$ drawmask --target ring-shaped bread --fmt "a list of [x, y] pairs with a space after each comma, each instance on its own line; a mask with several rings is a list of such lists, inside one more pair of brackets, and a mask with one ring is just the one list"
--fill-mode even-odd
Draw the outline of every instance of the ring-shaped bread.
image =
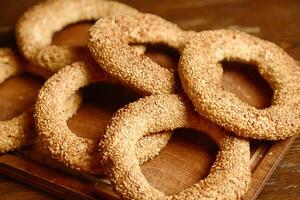
[[[200, 116], [188, 102], [178, 95], [170, 94], [148, 96], [128, 105], [115, 113], [107, 127], [104, 138], [100, 143], [100, 148], [103, 149], [103, 155], [104, 161], [108, 163], [109, 177], [118, 193], [125, 199], [145, 200], [154, 199], [160, 200], [165, 199], [175, 199], [179, 200], [192, 199], [210, 200], [215, 199], [221, 200], [226, 199], [230, 200], [239, 199], [248, 190], [251, 176], [250, 167], [250, 147], [248, 141], [233, 136], [220, 127]], [[149, 132], [156, 132], [168, 130], [172, 130], [183, 127], [190, 128], [206, 133], [216, 142], [220, 149], [207, 177], [188, 188], [183, 190], [177, 194], [168, 196], [151, 186], [142, 173], [139, 163], [135, 154], [136, 145], [137, 141]]]
[[74, 61], [78, 61], [86, 56], [86, 48], [82, 47], [51, 45], [53, 33], [61, 30], [68, 25], [83, 21], [97, 20], [100, 18], [120, 14], [128, 14], [137, 13], [137, 10], [119, 2], [102, 0], [46, 0], [31, 8], [20, 18], [16, 27], [16, 36], [18, 45], [22, 53], [30, 62], [47, 70], [53, 73], [66, 65], [72, 64]]
[[194, 32], [190, 31], [185, 31], [181, 29], [176, 25], [156, 15], [137, 13], [138, 14], [126, 15], [120, 15], [99, 19], [90, 29], [90, 33], [88, 46], [91, 53], [99, 65], [110, 75], [118, 80], [122, 83], [131, 87], [143, 94], [147, 95], [152, 94], [171, 93], [175, 93], [177, 89], [176, 78], [176, 70], [171, 70], [164, 68], [147, 57], [134, 51], [130, 44], [163, 44], [173, 48], [180, 52], [183, 48], [188, 40]]
[[[105, 166], [99, 167], [97, 147], [97, 142], [90, 139], [77, 136], [68, 128], [66, 120], [62, 116], [62, 109], [67, 97], [73, 94], [82, 87], [86, 86], [92, 83], [99, 82], [112, 82], [108, 76], [104, 72], [101, 68], [94, 66], [97, 64], [87, 61], [85, 62], [81, 61], [65, 67], [49, 78], [40, 91], [37, 100], [35, 111], [35, 120], [40, 139], [44, 147], [51, 157], [52, 158], [74, 169], [93, 174], [103, 174], [106, 170]], [[139, 149], [136, 151], [141, 163], [157, 155], [161, 149], [165, 147], [170, 137], [170, 132], [167, 132], [160, 135], [155, 134], [144, 137], [139, 142]]]
[[[199, 33], [189, 41], [184, 50], [180, 59], [179, 70], [180, 79], [184, 90], [191, 100], [197, 111], [214, 122], [228, 130], [233, 132], [239, 136], [258, 139], [274, 140], [283, 139], [300, 133], [300, 68], [297, 64], [286, 52], [276, 45], [272, 43], [244, 33], [230, 30], [215, 30], [211, 31], [204, 31]], [[236, 61], [244, 63], [248, 63], [256, 65], [259, 73], [269, 84], [274, 91], [271, 107], [262, 109], [258, 109], [242, 101], [235, 95], [227, 91], [221, 86], [223, 69], [219, 62], [224, 61]]]

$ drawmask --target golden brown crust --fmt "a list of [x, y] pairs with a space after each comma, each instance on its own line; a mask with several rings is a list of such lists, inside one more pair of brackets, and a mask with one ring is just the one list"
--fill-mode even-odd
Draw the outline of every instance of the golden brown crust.
[[101, 67], [110, 75], [124, 84], [134, 88], [142, 94], [147, 95], [151, 94], [172, 93], [176, 92], [176, 73], [160, 66], [149, 58], [144, 55], [139, 55], [128, 45], [137, 43], [146, 44], [148, 43], [153, 44], [164, 44], [174, 48], [180, 51], [184, 46], [187, 40], [194, 33], [181, 30], [178, 26], [159, 17], [154, 15], [137, 13], [138, 14], [126, 15], [120, 15], [98, 20], [90, 29], [90, 34], [88, 46], [94, 58]]
[[[183, 88], [192, 101], [197, 111], [216, 123], [233, 132], [240, 136], [258, 139], [275, 140], [287, 138], [300, 132], [300, 68], [292, 58], [279, 47], [272, 43], [241, 32], [226, 30], [216, 30], [214, 31], [206, 31], [199, 33], [189, 41], [182, 54], [179, 66], [179, 74]], [[225, 90], [221, 86], [222, 68], [219, 62], [223, 60], [230, 60], [251, 63], [257, 65], [258, 70], [261, 75], [270, 85], [274, 91], [272, 104], [269, 108], [261, 109], [257, 109], [242, 101], [233, 94]]]
[[0, 122], [0, 131], [1, 135], [0, 144], [0, 153], [5, 153], [31, 144], [34, 143], [35, 139], [33, 132], [33, 121], [32, 116], [33, 114], [32, 109], [27, 109], [29, 110], [25, 111], [20, 115], [9, 120], [3, 121]]
[[[40, 139], [43, 144], [45, 149], [53, 159], [57, 160], [74, 169], [89, 173], [105, 173], [105, 166], [99, 167], [99, 155], [96, 150], [97, 142], [86, 138], [79, 137], [72, 133], [68, 127], [66, 121], [62, 116], [62, 108], [67, 97], [75, 93], [78, 89], [94, 82], [108, 81], [109, 80], [99, 67], [94, 67], [94, 64], [83, 62], [77, 62], [65, 67], [50, 78], [40, 90], [36, 105], [35, 114], [35, 120]], [[139, 140], [139, 146], [142, 150], [137, 151], [141, 163], [158, 154], [161, 149], [164, 148], [170, 136], [170, 133], [165, 133], [161, 135], [150, 136]]]
[[[166, 94], [168, 95], [155, 95], [146, 97], [128, 105], [117, 112], [110, 121], [103, 139], [100, 144], [104, 151], [103, 153], [104, 159], [109, 165], [109, 176], [117, 191], [126, 199], [148, 200], [151, 199], [204, 199], [202, 200], [223, 199], [229, 200], [240, 199], [249, 187], [251, 175], [250, 168], [250, 149], [249, 142], [232, 136], [221, 128], [197, 114], [189, 104], [188, 102], [178, 95]], [[207, 133], [217, 143], [220, 149], [215, 162], [210, 171], [209, 175], [204, 179], [175, 195], [167, 196], [150, 185], [142, 173], [139, 164], [135, 155], [136, 143], [142, 137], [149, 132], [156, 132], [164, 130], [172, 130], [183, 127], [192, 128]]]
[[85, 48], [81, 47], [74, 47], [51, 45], [52, 35], [66, 26], [74, 23], [82, 21], [97, 20], [102, 17], [125, 13], [126, 14], [139, 12], [128, 6], [118, 2], [101, 0], [47, 0], [29, 9], [19, 20], [16, 29], [16, 36], [18, 45], [24, 56], [34, 64], [40, 66], [53, 73], [57, 71], [63, 66], [68, 65], [85, 57]]

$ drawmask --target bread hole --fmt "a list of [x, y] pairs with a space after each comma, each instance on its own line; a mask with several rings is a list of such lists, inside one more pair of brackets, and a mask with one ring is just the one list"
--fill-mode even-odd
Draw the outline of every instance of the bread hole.
[[162, 44], [156, 44], [154, 45], [147, 45], [147, 49], [145, 53], [146, 57], [147, 56], [155, 62], [159, 64], [161, 66], [167, 69], [177, 70], [177, 68], [179, 60], [180, 55], [179, 52], [172, 48]]
[[223, 61], [222, 63], [223, 69], [222, 86], [227, 90], [235, 94], [239, 98], [250, 105], [255, 107], [259, 109], [267, 108], [271, 106], [272, 99], [273, 95], [273, 91], [268, 83], [262, 78], [257, 69], [255, 65], [232, 61]]
[[81, 23], [72, 24], [67, 26], [60, 31], [56, 32], [53, 36], [52, 40], [52, 44], [59, 45], [75, 46], [86, 47], [88, 42], [88, 35], [89, 29], [93, 23], [94, 22], [79, 22]]
[[8, 79], [4, 82], [0, 84], [0, 121], [11, 119], [19, 115], [35, 103], [35, 100], [38, 94], [38, 89], [43, 85], [43, 80], [39, 78], [29, 74], [24, 74], [15, 76]]
[[216, 158], [216, 155], [219, 149], [213, 140], [206, 134], [190, 129], [182, 128], [174, 131], [172, 136], [165, 149], [162, 150], [159, 155], [155, 157], [151, 160], [143, 164], [141, 167], [143, 173], [151, 185], [167, 195], [176, 194], [185, 189], [190, 187], [194, 184], [205, 178], [208, 174], [211, 167]]
[[97, 141], [104, 133], [104, 131], [108, 122], [116, 111], [121, 108], [125, 105], [138, 99], [140, 97], [130, 89], [120, 85], [115, 85], [104, 83], [95, 83], [97, 84], [92, 84], [82, 89], [81, 89], [83, 96], [83, 101], [80, 107], [77, 112], [72, 118], [68, 120], [68, 125], [71, 131], [75, 133], [78, 136], [91, 139]]

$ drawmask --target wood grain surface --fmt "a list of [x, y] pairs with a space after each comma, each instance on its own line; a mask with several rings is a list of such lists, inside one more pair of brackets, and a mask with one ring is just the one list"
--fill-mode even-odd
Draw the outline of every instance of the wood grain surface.
[[[150, 1], [123, 1], [140, 10], [157, 14], [175, 22], [183, 28], [198, 30], [221, 28], [239, 29], [254, 34], [272, 41], [284, 48], [296, 59], [300, 59], [300, 2], [295, 0], [279, 1], [274, 1], [268, 0], [264, 1], [254, 0], [190, 0], [186, 1], [182, 0], [164, 0], [162, 1], [156, 0]], [[300, 140], [298, 137], [293, 145], [271, 178], [268, 182], [258, 198], [259, 200], [278, 199], [296, 200], [300, 198], [300, 187], [299, 183], [300, 177]], [[14, 0], [10, 1], [0, 1], [0, 33], [3, 39], [0, 39], [0, 45], [12, 44], [13, 39], [13, 25], [24, 9], [35, 2], [34, 0]], [[0, 193], [1, 199], [57, 199], [57, 198], [28, 186], [17, 182], [1, 175], [0, 178]]]

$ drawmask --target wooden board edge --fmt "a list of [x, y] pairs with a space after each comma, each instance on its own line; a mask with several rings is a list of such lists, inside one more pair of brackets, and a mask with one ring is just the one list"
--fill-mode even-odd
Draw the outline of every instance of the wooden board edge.
[[[0, 157], [0, 173], [7, 176], [19, 181], [37, 188], [56, 196], [65, 199], [86, 200], [88, 199], [93, 200], [101, 197], [101, 199], [111, 199], [115, 200], [119, 199], [108, 184], [104, 183], [97, 183], [93, 184], [86, 182], [64, 173], [54, 169], [44, 166], [39, 165], [40, 169], [39, 173], [33, 173], [26, 168], [36, 167], [36, 163], [22, 158], [12, 154], [7, 154]], [[57, 177], [61, 177], [68, 180], [63, 184], [59, 184], [45, 175], [50, 174]], [[69, 187], [70, 182], [75, 182], [85, 189], [88, 192], [77, 191]]]
[[[282, 141], [277, 141], [272, 144], [266, 153], [262, 158], [262, 159], [259, 164], [259, 167], [255, 169], [252, 173], [252, 180], [251, 187], [246, 194], [242, 199], [245, 200], [254, 200], [256, 199], [263, 188], [265, 184], [271, 176], [278, 165], [287, 151], [290, 147], [296, 138], [298, 136], [294, 136]], [[253, 180], [257, 180], [254, 183]]]

